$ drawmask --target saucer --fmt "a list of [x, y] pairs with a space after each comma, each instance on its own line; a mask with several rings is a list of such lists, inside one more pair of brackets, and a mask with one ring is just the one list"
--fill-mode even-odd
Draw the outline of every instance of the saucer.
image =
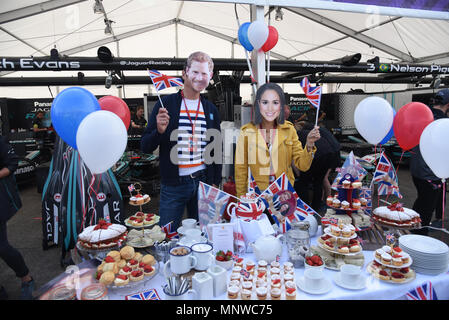
[[304, 283], [304, 277], [302, 277], [295, 281], [298, 288], [307, 293], [312, 294], [319, 295], [324, 294], [328, 292], [332, 289], [332, 285], [330, 281], [327, 279], [324, 280], [325, 285], [321, 288], [316, 289], [306, 288], [305, 284]]
[[337, 285], [346, 289], [353, 290], [361, 290], [365, 288], [366, 286], [366, 277], [362, 276], [361, 277], [359, 283], [350, 284], [344, 283], [342, 282], [341, 277], [341, 273], [337, 273], [334, 277], [334, 281]]
[[[182, 226], [177, 229], [177, 233], [184, 236], [185, 235], [185, 231], [189, 229], [186, 229]], [[198, 227], [194, 228], [191, 229], [201, 229]]]
[[201, 237], [201, 240], [190, 240], [190, 241], [184, 236], [185, 237], [181, 237], [181, 238], [178, 242], [179, 245], [182, 245], [190, 247], [197, 243], [207, 243], [208, 241], [206, 237]]

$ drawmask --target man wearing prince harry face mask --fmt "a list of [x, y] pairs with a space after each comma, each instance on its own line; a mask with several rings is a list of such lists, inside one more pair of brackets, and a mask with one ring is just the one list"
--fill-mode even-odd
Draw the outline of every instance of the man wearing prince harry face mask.
[[164, 225], [173, 220], [173, 227], [177, 228], [182, 220], [184, 209], [187, 208], [188, 217], [198, 219], [198, 205], [197, 192], [200, 181], [217, 186], [221, 183], [222, 163], [211, 162], [206, 153], [207, 146], [213, 142], [213, 138], [206, 138], [206, 131], [212, 129], [220, 132], [220, 120], [217, 107], [199, 94], [208, 86], [213, 74], [213, 60], [204, 52], [195, 52], [188, 57], [182, 75], [184, 86], [179, 92], [161, 98], [162, 103], [157, 101], [150, 117], [148, 125], [142, 137], [141, 148], [143, 152], [150, 153], [159, 147], [161, 181], [160, 200], [160, 225]]

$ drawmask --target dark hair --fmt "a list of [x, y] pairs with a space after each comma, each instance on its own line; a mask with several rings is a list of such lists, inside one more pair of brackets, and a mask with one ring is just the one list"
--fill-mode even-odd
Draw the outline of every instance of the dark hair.
[[280, 99], [280, 113], [276, 123], [283, 124], [285, 117], [284, 111], [284, 107], [286, 103], [284, 93], [282, 89], [278, 84], [274, 83], [265, 83], [257, 90], [254, 105], [254, 115], [253, 124], [257, 125], [262, 122], [262, 116], [260, 112], [260, 108], [259, 106], [260, 100], [264, 92], [268, 90], [274, 90], [278, 95]]
[[141, 110], [141, 109], [144, 110], [144, 106], [139, 105], [138, 107], [137, 105], [136, 111]]

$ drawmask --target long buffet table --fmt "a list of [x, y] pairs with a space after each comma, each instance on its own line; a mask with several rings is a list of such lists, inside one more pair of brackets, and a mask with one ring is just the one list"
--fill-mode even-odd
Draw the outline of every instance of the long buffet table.
[[[439, 300], [449, 300], [449, 272], [447, 271], [435, 276], [416, 273], [416, 278], [412, 281], [405, 283], [390, 283], [376, 279], [369, 274], [366, 270], [367, 265], [373, 260], [374, 251], [363, 251], [365, 261], [362, 274], [367, 280], [366, 288], [361, 290], [353, 290], [345, 289], [339, 286], [334, 282], [333, 278], [339, 271], [332, 270], [325, 268], [324, 273], [325, 277], [332, 283], [332, 288], [328, 293], [319, 295], [309, 294], [297, 289], [297, 300], [401, 300], [408, 299], [406, 295], [409, 291], [429, 282], [431, 283], [436, 295]], [[65, 273], [54, 279], [38, 290], [39, 299], [47, 299], [49, 290], [53, 287], [67, 280], [67, 277], [76, 277], [79, 281], [77, 286], [78, 298], [80, 293], [83, 288], [93, 282], [93, 275], [99, 262], [95, 260], [87, 260], [76, 266], [73, 266]], [[152, 290], [157, 292], [156, 298], [165, 299], [165, 295], [161, 287], [166, 284], [166, 280], [163, 274], [163, 263], [159, 261], [159, 272], [151, 279], [137, 286], [130, 288], [110, 289], [107, 297], [111, 300], [124, 300], [128, 296]], [[303, 276], [305, 268], [295, 269], [295, 280]], [[288, 260], [286, 247], [284, 244], [284, 251], [280, 259], [281, 264]], [[322, 235], [321, 226], [313, 239], [312, 237], [312, 245], [316, 245], [318, 236]], [[247, 253], [241, 257], [257, 262], [253, 253]], [[214, 298], [218, 300], [230, 300], [225, 293], [220, 296]], [[227, 272], [229, 281], [231, 270]]]

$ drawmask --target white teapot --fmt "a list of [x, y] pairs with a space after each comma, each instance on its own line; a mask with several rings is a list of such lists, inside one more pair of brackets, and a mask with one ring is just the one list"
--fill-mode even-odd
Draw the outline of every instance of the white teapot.
[[281, 238], [283, 238], [282, 234], [276, 236], [270, 235], [265, 235], [260, 237], [253, 243], [249, 243], [253, 250], [257, 260], [264, 260], [270, 263], [276, 260], [277, 256], [281, 257], [282, 251], [282, 245]]

